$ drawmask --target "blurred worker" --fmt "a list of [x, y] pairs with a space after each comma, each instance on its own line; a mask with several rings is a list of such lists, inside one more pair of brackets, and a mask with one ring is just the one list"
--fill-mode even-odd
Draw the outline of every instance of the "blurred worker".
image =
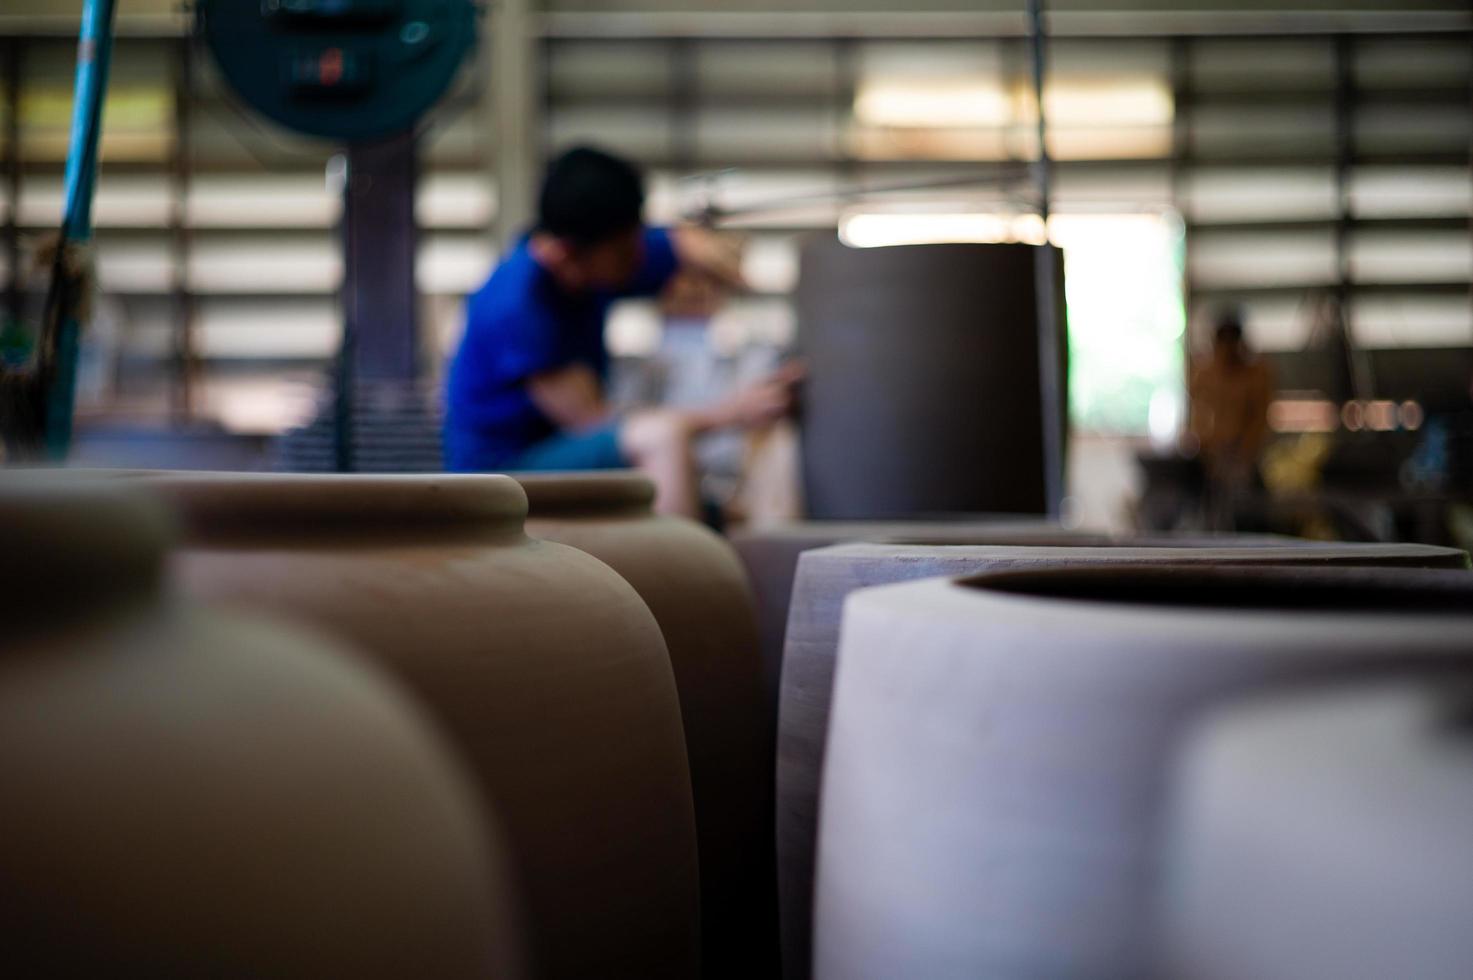
[[1259, 485], [1258, 464], [1268, 437], [1268, 410], [1275, 387], [1270, 366], [1255, 355], [1245, 340], [1241, 315], [1235, 311], [1227, 311], [1217, 316], [1210, 355], [1194, 359], [1190, 374], [1190, 431], [1196, 442], [1206, 472], [1209, 521], [1220, 529], [1231, 528], [1231, 509], [1236, 500]]
[[656, 482], [658, 511], [695, 517], [700, 510], [691, 440], [713, 429], [766, 426], [789, 411], [798, 370], [790, 367], [713, 405], [691, 409], [640, 409], [616, 417], [604, 394], [610, 362], [603, 331], [609, 306], [621, 297], [656, 295], [682, 269], [710, 276], [731, 287], [742, 285], [739, 249], [702, 228], [656, 229], [642, 225], [644, 194], [640, 173], [628, 162], [592, 148], [575, 148], [554, 159], [547, 170], [539, 199], [537, 222], [468, 302], [466, 331], [449, 369], [445, 437], [446, 463], [451, 470], [586, 470], [636, 466]]

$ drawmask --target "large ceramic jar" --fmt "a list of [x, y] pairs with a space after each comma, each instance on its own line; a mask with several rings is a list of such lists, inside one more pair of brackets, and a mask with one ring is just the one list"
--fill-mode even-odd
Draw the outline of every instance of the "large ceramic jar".
[[0, 974], [7, 976], [366, 978], [519, 976], [519, 938], [501, 859], [470, 783], [422, 714], [377, 673], [296, 630], [201, 611], [171, 597], [163, 582], [167, 527], [158, 506], [118, 489], [0, 477], [0, 907]]
[[1202, 713], [1234, 698], [1323, 680], [1392, 675], [1473, 677], [1473, 575], [1463, 571], [1094, 566], [990, 574], [962, 580], [934, 579], [859, 591], [847, 599], [821, 805], [815, 924], [815, 973], [819, 980], [910, 977], [1140, 978], [1150, 971], [1149, 912], [1160, 852], [1163, 789], [1174, 749]]
[[184, 522], [187, 538], [177, 560], [181, 581], [194, 595], [294, 617], [346, 638], [399, 678], [448, 732], [503, 818], [513, 861], [525, 888], [533, 972], [540, 977], [691, 977], [698, 971], [698, 882], [693, 810], [676, 686], [659, 627], [632, 587], [601, 562], [580, 551], [525, 536], [526, 496], [514, 480], [500, 476], [342, 476], [193, 474], [149, 479]]
[[1076, 531], [1037, 518], [992, 515], [954, 521], [798, 521], [732, 533], [730, 541], [745, 567], [753, 589], [759, 624], [759, 639], [764, 673], [772, 705], [776, 705], [784, 643], [795, 573], [800, 555], [807, 550], [844, 543], [885, 542], [941, 544], [1007, 544], [1034, 545], [1108, 543], [1108, 536]]
[[777, 752], [777, 841], [784, 955], [789, 980], [807, 976], [811, 953], [811, 925], [819, 795], [844, 599], [853, 591], [865, 587], [937, 576], [959, 576], [1012, 569], [1038, 569], [1081, 563], [1128, 567], [1177, 563], [1216, 565], [1353, 565], [1466, 567], [1468, 556], [1460, 550], [1414, 545], [1266, 545], [1247, 539], [1190, 548], [1191, 539], [1173, 539], [1171, 547], [1104, 547], [1082, 537], [1083, 546], [1057, 547], [984, 546], [916, 543], [842, 545], [805, 551], [799, 556], [785, 641], [779, 702]]
[[1207, 720], [1176, 767], [1159, 931], [1166, 951], [1157, 975], [1165, 980], [1343, 980], [1355, 977], [1466, 980], [1473, 968], [1473, 688], [1403, 683], [1299, 693], [1229, 709]]
[[516, 475], [529, 498], [528, 534], [573, 546], [604, 561], [632, 585], [649, 606], [665, 637], [679, 694], [694, 797], [700, 863], [703, 973], [708, 978], [773, 976], [777, 962], [776, 893], [773, 866], [772, 821], [771, 727], [765, 709], [751, 596], [741, 564], [724, 540], [693, 522], [653, 514], [654, 486], [634, 471], [608, 473]]

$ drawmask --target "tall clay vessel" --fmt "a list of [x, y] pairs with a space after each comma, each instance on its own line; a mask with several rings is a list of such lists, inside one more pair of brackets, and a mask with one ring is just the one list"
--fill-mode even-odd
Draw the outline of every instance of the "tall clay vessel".
[[[927, 514], [992, 512], [1041, 514], [1055, 512], [1063, 455], [1065, 407], [1063, 302], [1055, 302], [1050, 323], [1039, 308], [1036, 278], [1039, 263], [1062, 269], [1062, 253], [1053, 247], [1018, 244], [941, 244], [851, 249], [832, 237], [816, 237], [804, 247], [796, 296], [800, 344], [810, 364], [803, 397], [803, 494], [811, 517], [842, 520], [892, 519]], [[1053, 370], [1042, 370], [1045, 350]]]
[[511, 856], [525, 889], [533, 973], [539, 977], [691, 977], [698, 971], [698, 879], [693, 810], [677, 693], [660, 628], [634, 590], [607, 566], [580, 551], [525, 536], [526, 496], [513, 479], [497, 476], [194, 475], [153, 477], [148, 484], [167, 499], [186, 526], [187, 541], [177, 560], [181, 580], [194, 595], [291, 616], [349, 639], [400, 679], [448, 732], [504, 819]]
[[1208, 711], [1233, 699], [1311, 683], [1389, 676], [1473, 679], [1473, 576], [1464, 571], [1157, 567], [1076, 567], [925, 581], [861, 590], [847, 599], [821, 801], [815, 932], [815, 974], [820, 980], [909, 977], [1139, 978], [1150, 970], [1150, 913], [1160, 860], [1164, 789], [1173, 754], [1186, 731]]
[[773, 869], [771, 744], [763, 696], [754, 612], [743, 568], [729, 546], [716, 535], [692, 522], [653, 514], [654, 487], [648, 479], [634, 472], [516, 475], [529, 499], [528, 534], [572, 546], [601, 559], [628, 581], [646, 602], [665, 636], [679, 693], [694, 796], [701, 876], [703, 974], [707, 979], [771, 977], [777, 969], [776, 889]]
[[167, 525], [158, 506], [120, 489], [0, 476], [0, 924], [0, 972], [7, 976], [272, 977], [284, 978], [521, 977], [519, 937], [501, 855], [471, 786], [420, 712], [379, 676], [320, 641], [281, 627], [201, 611], [172, 597], [163, 583]]
[[1171, 547], [1103, 547], [1081, 535], [1084, 546], [981, 546], [907, 543], [842, 545], [806, 551], [799, 558], [783, 660], [777, 738], [777, 843], [784, 954], [789, 979], [808, 976], [819, 797], [840, 635], [840, 614], [848, 594], [865, 587], [939, 576], [955, 577], [1012, 570], [1040, 570], [1074, 564], [1124, 569], [1174, 564], [1230, 566], [1289, 565], [1311, 567], [1362, 565], [1465, 568], [1469, 559], [1461, 550], [1417, 545], [1263, 545], [1238, 541], [1235, 546]]
[[1339, 980], [1355, 976], [1456, 980], [1468, 977], [1473, 954], [1473, 687], [1404, 683], [1331, 688], [1252, 702], [1207, 719], [1175, 766], [1165, 879], [1157, 929], [1165, 951], [1155, 976], [1177, 980]]

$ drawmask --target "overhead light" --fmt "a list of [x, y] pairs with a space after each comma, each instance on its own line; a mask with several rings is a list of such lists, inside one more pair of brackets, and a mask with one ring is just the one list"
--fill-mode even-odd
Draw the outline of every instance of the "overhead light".
[[905, 128], [954, 127], [994, 127], [1008, 125], [1015, 117], [1011, 97], [1000, 85], [988, 81], [953, 79], [881, 79], [862, 83], [856, 95], [854, 111], [856, 120], [864, 125]]
[[851, 247], [879, 247], [896, 245], [1017, 241], [1013, 231], [1013, 217], [995, 214], [973, 213], [913, 213], [857, 212], [842, 217], [839, 226], [839, 238]]
[[1033, 213], [1003, 214], [996, 213], [861, 211], [855, 210], [840, 217], [839, 238], [852, 247], [875, 247], [913, 244], [1022, 242], [1036, 245], [1049, 241], [1063, 248], [1083, 246], [1094, 248], [1147, 243], [1160, 233], [1161, 215], [1152, 213], [1122, 214], [1055, 214], [1050, 217], [1046, 231], [1042, 217]]
[[[1145, 126], [1170, 124], [1174, 116], [1174, 100], [1170, 89], [1164, 82], [1154, 79], [1097, 79], [1050, 83], [1043, 90], [1049, 125], [1096, 128], [1119, 126]], [[1034, 97], [1030, 89], [1020, 93], [1024, 122], [1036, 118]]]
[[[855, 121], [861, 125], [904, 129], [991, 128], [1028, 124], [1036, 118], [1036, 99], [1032, 87], [1021, 82], [1006, 86], [994, 80], [961, 77], [912, 79], [881, 77], [861, 82], [854, 103]], [[1174, 117], [1174, 100], [1168, 85], [1160, 78], [1105, 76], [1049, 82], [1044, 89], [1044, 102], [1050, 125], [1091, 128], [1168, 125]]]

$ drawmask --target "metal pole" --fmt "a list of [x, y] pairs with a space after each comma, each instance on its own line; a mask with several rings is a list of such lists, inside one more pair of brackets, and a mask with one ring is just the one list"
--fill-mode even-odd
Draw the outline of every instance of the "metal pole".
[[492, 116], [493, 148], [497, 208], [496, 235], [502, 250], [509, 250], [533, 221], [543, 145], [540, 111], [541, 74], [538, 62], [540, 42], [534, 34], [532, 0], [498, 0], [491, 13], [490, 66], [485, 79], [489, 89], [482, 96]]
[[173, 85], [175, 137], [171, 163], [170, 249], [174, 267], [173, 296], [173, 361], [174, 373], [171, 402], [173, 419], [176, 424], [187, 424], [194, 417], [197, 358], [194, 340], [195, 305], [189, 277], [189, 262], [192, 245], [187, 209], [192, 167], [192, 114], [190, 109], [193, 87], [193, 37], [184, 37], [177, 42]]
[[418, 232], [415, 217], [415, 194], [418, 173], [416, 136], [411, 130], [379, 140], [352, 143], [347, 150], [347, 175], [341, 224], [344, 253], [343, 307], [344, 317], [342, 344], [337, 365], [335, 415], [335, 454], [338, 471], [349, 472], [356, 470], [354, 431], [357, 415], [355, 404], [369, 388], [411, 388], [416, 380], [418, 363], [417, 296], [415, 270]]
[[1044, 95], [1046, 69], [1047, 43], [1043, 18], [1043, 0], [1027, 0], [1032, 81], [1036, 105], [1036, 133], [1038, 148], [1034, 169], [1039, 214], [1046, 222], [1050, 213], [1052, 165], [1046, 141], [1047, 128]]
[[47, 455], [56, 460], [64, 459], [70, 449], [80, 331], [76, 313], [81, 298], [78, 285], [66, 270], [66, 255], [70, 245], [87, 242], [91, 237], [91, 207], [97, 167], [103, 106], [106, 94], [116, 0], [85, 0], [79, 40], [71, 137], [65, 176], [65, 209], [46, 321], [48, 336], [42, 350], [42, 369], [46, 377], [45, 444]]
[[12, 321], [18, 324], [21, 318], [22, 291], [19, 222], [20, 197], [22, 188], [19, 113], [19, 92], [21, 84], [21, 61], [23, 46], [19, 38], [11, 38], [6, 46], [5, 65], [6, 126], [4, 136], [8, 210], [4, 244], [7, 261], [8, 278], [6, 294], [6, 312]]
[[[1059, 516], [1065, 494], [1065, 458], [1067, 435], [1067, 334], [1061, 327], [1061, 298], [1059, 294], [1059, 256], [1050, 246], [1039, 249], [1035, 264], [1035, 300], [1038, 336], [1043, 453], [1044, 462], [1045, 514]], [[1044, 224], [1046, 238], [1051, 206], [1052, 165], [1047, 146], [1047, 127], [1045, 103], [1046, 43], [1042, 0], [1027, 0], [1032, 76], [1036, 107], [1036, 131], [1038, 147], [1034, 170], [1038, 212]]]

